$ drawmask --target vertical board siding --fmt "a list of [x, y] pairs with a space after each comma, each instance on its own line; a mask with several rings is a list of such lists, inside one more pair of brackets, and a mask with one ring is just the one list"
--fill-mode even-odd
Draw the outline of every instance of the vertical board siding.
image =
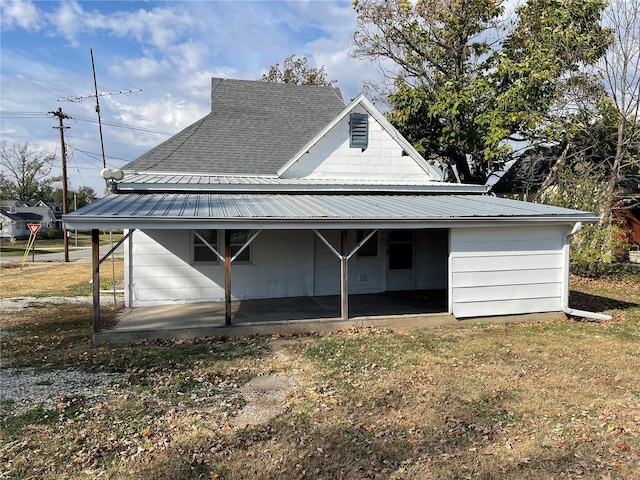
[[416, 251], [417, 283], [417, 289], [446, 289], [448, 285], [448, 265], [449, 243], [449, 235], [448, 230], [419, 230], [416, 236], [417, 247]]
[[528, 227], [482, 228], [451, 229], [451, 289], [453, 313], [457, 318], [557, 311], [562, 310], [563, 267], [564, 258], [562, 254], [563, 240], [568, 228], [561, 226], [534, 226]]
[[[177, 303], [191, 303], [224, 300], [224, 263], [193, 265], [191, 261], [191, 231], [154, 230], [150, 231], [136, 231], [131, 258], [130, 306], [148, 306]], [[308, 231], [263, 231], [253, 242], [253, 264], [232, 263], [232, 299], [287, 297], [312, 295], [313, 269], [313, 233]]]

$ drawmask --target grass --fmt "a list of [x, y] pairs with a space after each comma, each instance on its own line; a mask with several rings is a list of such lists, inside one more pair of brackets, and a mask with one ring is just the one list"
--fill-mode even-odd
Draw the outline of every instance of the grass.
[[[272, 337], [196, 339], [192, 341], [145, 342], [116, 349], [90, 343], [91, 306], [71, 305], [21, 311], [5, 327], [15, 335], [0, 338], [3, 366], [61, 370], [73, 368], [91, 372], [120, 372], [123, 380], [108, 386], [108, 397], [96, 403], [82, 396], [60, 398], [51, 410], [35, 404], [25, 412], [5, 401], [0, 416], [0, 464], [10, 478], [245, 479], [501, 479], [640, 479], [640, 279], [619, 280], [573, 280], [572, 306], [612, 313], [613, 322], [568, 321], [399, 331], [369, 329], [296, 337], [287, 346], [290, 356], [275, 358], [268, 352]], [[275, 373], [282, 375], [299, 374], [300, 384], [287, 395], [284, 412], [265, 424], [236, 430], [232, 420], [246, 402], [239, 389], [250, 377]], [[103, 315], [111, 318], [116, 312], [106, 306]]]
[[[66, 297], [92, 295], [92, 275], [90, 263], [77, 262], [61, 263], [56, 262], [51, 264], [34, 264], [26, 263], [22, 270], [19, 265], [5, 264], [0, 265], [0, 295], [5, 298], [20, 296], [46, 297], [57, 296]], [[113, 282], [111, 261], [107, 260], [100, 269], [101, 286], [105, 289], [111, 289]], [[123, 289], [124, 267], [124, 261], [120, 259], [115, 259], [116, 289]]]
[[[23, 254], [27, 245], [28, 239], [20, 239], [12, 241], [6, 238], [0, 238], [0, 252], [4, 255], [14, 255]], [[51, 253], [51, 251], [57, 251], [65, 246], [63, 238], [57, 239], [49, 239], [37, 236], [35, 241], [36, 255], [39, 253]], [[78, 232], [78, 247], [91, 247], [91, 234], [86, 232]], [[105, 245], [110, 243], [110, 236], [108, 232], [101, 231], [99, 236], [101, 245]], [[117, 231], [112, 234], [113, 241], [116, 242], [120, 240], [123, 235], [121, 231]], [[69, 246], [71, 250], [76, 246], [76, 238], [73, 234], [69, 239]]]

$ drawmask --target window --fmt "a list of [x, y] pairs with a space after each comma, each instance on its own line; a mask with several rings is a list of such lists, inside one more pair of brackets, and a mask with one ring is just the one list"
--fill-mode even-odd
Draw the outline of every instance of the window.
[[[251, 235], [251, 230], [231, 230], [230, 232], [231, 254], [232, 258], [249, 239]], [[248, 245], [234, 261], [234, 263], [239, 262], [251, 262], [251, 249], [252, 245]]]
[[[194, 263], [215, 263], [220, 260], [215, 253], [195, 233], [196, 231], [210, 245], [219, 253], [224, 256], [224, 231], [212, 230], [195, 230], [193, 236], [193, 257]], [[235, 256], [249, 239], [251, 235], [251, 230], [230, 230], [231, 257]], [[252, 246], [250, 243], [240, 254], [234, 261], [234, 263], [247, 263], [251, 261], [252, 255]]]
[[366, 149], [368, 145], [368, 114], [352, 113], [350, 116], [350, 148], [359, 148]]
[[[378, 232], [372, 235], [370, 239], [360, 248], [356, 254], [358, 258], [363, 258], [378, 257]], [[358, 230], [356, 238], [356, 244], [359, 244], [370, 232], [368, 231]]]
[[214, 248], [218, 251], [218, 230], [196, 230], [193, 235], [193, 257], [194, 263], [210, 263], [218, 261], [218, 257], [195, 233], [196, 232], [210, 244]]

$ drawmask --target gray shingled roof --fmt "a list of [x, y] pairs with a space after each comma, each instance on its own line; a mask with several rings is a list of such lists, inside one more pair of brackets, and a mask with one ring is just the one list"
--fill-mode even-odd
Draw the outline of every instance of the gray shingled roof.
[[330, 87], [293, 85], [241, 80], [229, 80], [214, 78], [212, 82], [212, 108], [211, 113], [125, 166], [123, 170], [155, 172], [206, 173], [213, 174], [245, 174], [272, 175], [345, 108], [340, 91]]

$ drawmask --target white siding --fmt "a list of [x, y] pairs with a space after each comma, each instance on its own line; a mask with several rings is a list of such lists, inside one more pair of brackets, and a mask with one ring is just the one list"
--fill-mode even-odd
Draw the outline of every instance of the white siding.
[[[210, 301], [220, 301], [224, 299], [224, 265], [220, 263], [201, 265], [191, 265], [191, 246], [190, 231], [162, 230], [134, 232], [133, 250], [130, 259], [131, 269], [129, 306], [147, 306], [174, 303], [186, 303]], [[313, 233], [308, 231], [263, 231], [253, 242], [253, 264], [232, 263], [232, 298], [237, 299], [301, 296], [313, 295]]]
[[[373, 180], [388, 181], [427, 181], [432, 179], [410, 156], [403, 155], [403, 149], [382, 127], [373, 117], [369, 114], [369, 143], [367, 149], [353, 148], [349, 147], [349, 114], [339, 123], [305, 155], [293, 165], [283, 174], [284, 178]], [[366, 113], [365, 109], [359, 106], [354, 109], [354, 113]]]
[[417, 289], [446, 289], [448, 282], [448, 264], [449, 242], [448, 230], [419, 230], [416, 237], [417, 245], [416, 253], [417, 281]]
[[451, 230], [451, 302], [453, 313], [457, 318], [557, 311], [562, 310], [561, 301], [563, 282], [563, 239], [567, 228], [547, 226], [492, 228], [460, 228]]
[[[383, 260], [381, 239], [381, 232], [378, 232], [378, 257], [358, 257], [357, 254], [350, 258], [348, 268], [349, 294], [377, 293], [383, 291]], [[314, 296], [340, 295], [340, 262], [338, 258], [327, 246], [322, 240], [316, 237], [314, 252]], [[319, 231], [332, 245], [340, 253], [341, 231]], [[356, 231], [349, 231], [348, 242], [350, 252], [356, 245]]]

